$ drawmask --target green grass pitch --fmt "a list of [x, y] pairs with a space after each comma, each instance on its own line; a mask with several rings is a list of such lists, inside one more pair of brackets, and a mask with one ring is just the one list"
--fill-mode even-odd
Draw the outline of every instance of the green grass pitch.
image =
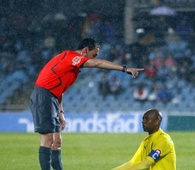
[[[120, 134], [103, 134], [67, 133], [63, 133], [63, 140], [62, 153], [64, 169], [69, 170], [109, 170], [129, 160], [136, 150], [141, 141], [148, 133], [142, 133], [130, 134], [126, 133]], [[38, 134], [30, 133], [0, 133], [0, 169], [5, 170], [39, 170], [38, 158], [39, 136]], [[168, 132], [172, 137], [174, 141], [176, 150], [177, 158], [177, 170], [195, 170], [195, 132]]]

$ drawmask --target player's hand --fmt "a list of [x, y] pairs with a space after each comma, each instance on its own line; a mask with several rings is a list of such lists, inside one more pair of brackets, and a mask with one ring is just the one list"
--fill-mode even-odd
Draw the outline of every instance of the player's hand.
[[126, 71], [127, 74], [132, 74], [132, 77], [135, 78], [138, 76], [139, 72], [140, 71], [144, 71], [144, 68], [127, 68]]
[[66, 125], [66, 123], [65, 118], [63, 113], [59, 113], [59, 117], [60, 121], [61, 130], [64, 130]]

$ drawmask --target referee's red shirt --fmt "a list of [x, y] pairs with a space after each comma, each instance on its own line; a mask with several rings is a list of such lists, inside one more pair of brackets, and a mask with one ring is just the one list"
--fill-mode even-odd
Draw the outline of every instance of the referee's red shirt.
[[89, 58], [84, 57], [80, 54], [74, 51], [67, 50], [57, 55], [48, 62], [43, 68], [39, 74], [35, 84], [37, 86], [42, 87], [48, 90], [57, 97], [60, 97], [62, 94], [64, 92], [74, 83], [80, 71], [80, 66], [81, 68], [82, 64], [86, 62]]

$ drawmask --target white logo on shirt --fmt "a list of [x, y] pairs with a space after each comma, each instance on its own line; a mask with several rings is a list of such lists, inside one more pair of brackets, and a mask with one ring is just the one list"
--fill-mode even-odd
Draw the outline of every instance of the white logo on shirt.
[[79, 63], [80, 63], [82, 57], [78, 56], [75, 56], [72, 60], [72, 65], [74, 65], [74, 66], [78, 64]]

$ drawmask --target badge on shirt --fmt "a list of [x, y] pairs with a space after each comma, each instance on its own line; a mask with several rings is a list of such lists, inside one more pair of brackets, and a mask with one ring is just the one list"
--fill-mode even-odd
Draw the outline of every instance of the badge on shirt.
[[82, 57], [78, 56], [75, 56], [72, 60], [72, 65], [74, 65], [74, 66], [78, 64], [79, 63], [80, 63]]
[[161, 154], [161, 150], [159, 149], [155, 149], [157, 150], [152, 150], [149, 154], [148, 156], [152, 157], [155, 161], [159, 159]]

